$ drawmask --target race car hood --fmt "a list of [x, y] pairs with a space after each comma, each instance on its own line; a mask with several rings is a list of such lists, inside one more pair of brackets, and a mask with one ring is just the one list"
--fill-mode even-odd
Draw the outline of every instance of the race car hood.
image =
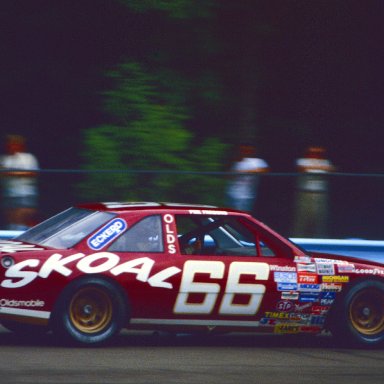
[[39, 250], [43, 250], [48, 249], [39, 245], [21, 242], [22, 241], [8, 240], [0, 240], [0, 254], [6, 254], [19, 252], [32, 251]]

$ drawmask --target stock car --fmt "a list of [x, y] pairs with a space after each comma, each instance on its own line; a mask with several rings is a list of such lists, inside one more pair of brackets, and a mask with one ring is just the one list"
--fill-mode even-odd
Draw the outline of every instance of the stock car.
[[126, 203], [108, 202], [76, 205], [48, 219], [11, 240], [3, 240], [0, 244], [0, 322], [5, 328], [22, 334], [44, 332], [52, 332], [61, 340], [81, 345], [95, 345], [109, 341], [123, 329], [165, 331], [175, 333], [209, 332], [214, 333], [245, 331], [278, 334], [317, 334], [329, 330], [334, 337], [365, 346], [382, 346], [384, 338], [384, 265], [359, 259], [305, 251], [245, 212], [211, 206], [145, 202], [141, 203]]

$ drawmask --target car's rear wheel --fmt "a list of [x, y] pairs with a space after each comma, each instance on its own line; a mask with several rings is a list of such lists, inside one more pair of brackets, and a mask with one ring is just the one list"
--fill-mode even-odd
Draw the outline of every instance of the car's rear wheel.
[[340, 336], [346, 341], [350, 341], [361, 345], [372, 346], [378, 345], [384, 343], [384, 283], [373, 280], [358, 283], [352, 287], [346, 294], [342, 304], [337, 313], [339, 315], [334, 318], [336, 334]]
[[128, 304], [121, 289], [111, 281], [100, 278], [90, 277], [73, 282], [65, 289], [56, 307], [53, 318], [53, 329], [55, 333], [63, 338], [81, 344], [98, 344], [103, 343], [109, 340], [117, 334], [125, 324], [127, 317]]

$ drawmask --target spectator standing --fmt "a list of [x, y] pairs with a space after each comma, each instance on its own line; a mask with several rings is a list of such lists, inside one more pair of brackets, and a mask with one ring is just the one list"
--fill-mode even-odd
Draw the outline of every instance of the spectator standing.
[[33, 225], [37, 209], [38, 191], [36, 176], [39, 167], [38, 162], [35, 156], [25, 151], [25, 141], [24, 137], [17, 135], [8, 135], [6, 138], [6, 154], [0, 158], [0, 167], [3, 169], [0, 174], [2, 179], [3, 195], [2, 201], [5, 219], [9, 230], [24, 230]]
[[334, 167], [330, 160], [325, 157], [326, 151], [324, 147], [308, 147], [304, 156], [296, 160], [296, 168], [301, 174], [298, 178], [297, 184], [293, 231], [293, 236], [298, 237], [323, 237], [327, 236], [328, 209], [328, 182], [326, 173], [334, 171]]
[[256, 157], [256, 150], [252, 145], [244, 144], [239, 147], [239, 156], [237, 161], [233, 165], [230, 172], [239, 173], [232, 176], [227, 191], [228, 202], [230, 206], [236, 209], [252, 212], [257, 198], [257, 193], [259, 182], [259, 174], [269, 171], [269, 167], [266, 161], [260, 158]]

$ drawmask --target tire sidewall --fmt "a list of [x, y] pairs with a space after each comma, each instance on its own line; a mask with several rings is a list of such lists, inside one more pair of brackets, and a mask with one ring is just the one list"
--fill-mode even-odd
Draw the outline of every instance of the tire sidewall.
[[[128, 316], [128, 304], [121, 289], [113, 281], [100, 277], [93, 276], [79, 279], [70, 283], [63, 291], [57, 303], [56, 303], [52, 320], [52, 329], [61, 341], [72, 344], [83, 345], [96, 345], [103, 344], [112, 339], [121, 329], [126, 323]], [[79, 290], [86, 287], [94, 287], [102, 290], [108, 295], [111, 300], [112, 306], [112, 318], [108, 325], [104, 329], [99, 332], [90, 334], [81, 331], [75, 327], [70, 317], [70, 304], [73, 297]]]
[[338, 322], [336, 330], [342, 341], [350, 345], [371, 346], [375, 346], [382, 345], [384, 341], [384, 331], [382, 331], [377, 335], [365, 335], [358, 331], [353, 325], [351, 321], [349, 312], [352, 301], [356, 295], [363, 290], [368, 289], [376, 289], [382, 291], [384, 294], [384, 282], [373, 280], [367, 280], [358, 282], [351, 287], [346, 293], [339, 308], [338, 315], [334, 320]]

